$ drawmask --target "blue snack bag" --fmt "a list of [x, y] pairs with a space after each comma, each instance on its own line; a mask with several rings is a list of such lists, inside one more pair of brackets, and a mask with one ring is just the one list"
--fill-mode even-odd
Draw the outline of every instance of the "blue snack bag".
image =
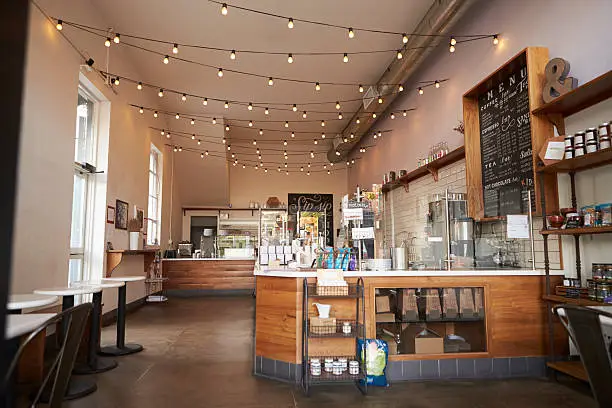
[[386, 377], [386, 370], [388, 359], [388, 345], [386, 341], [375, 339], [366, 339], [364, 343], [363, 339], [358, 339], [358, 348], [362, 363], [366, 368], [366, 377], [367, 385], [386, 387], [388, 384]]

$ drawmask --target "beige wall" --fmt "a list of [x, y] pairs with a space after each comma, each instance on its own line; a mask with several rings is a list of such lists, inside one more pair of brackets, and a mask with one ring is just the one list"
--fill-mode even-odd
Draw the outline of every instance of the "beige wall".
[[[80, 70], [81, 58], [35, 7], [31, 7], [27, 56], [19, 168], [11, 292], [26, 293], [38, 288], [67, 285], [72, 198], [74, 145], [77, 93], [80, 72], [84, 73], [109, 102], [110, 116], [108, 166], [98, 167], [106, 173], [97, 181], [107, 179], [106, 203], [114, 206], [117, 198], [144, 209], [146, 217], [148, 186], [148, 159], [151, 143], [155, 143], [164, 155], [164, 169], [162, 225], [162, 243], [167, 242], [169, 234], [170, 209], [169, 200], [173, 195], [175, 224], [180, 226], [180, 199], [177, 187], [171, 195], [169, 179], [171, 162], [169, 152], [157, 132], [149, 131], [153, 118], [147, 115], [140, 115], [126, 104], [135, 98], [136, 88], [121, 85], [114, 94], [97, 74]], [[107, 25], [89, 2], [72, 1], [71, 17], [103, 26]], [[104, 242], [110, 240], [117, 249], [128, 248], [128, 233], [107, 225]], [[84, 42], [79, 49], [89, 55], [102, 67], [106, 52], [104, 45], [94, 42]], [[115, 274], [144, 275], [142, 257], [135, 257], [119, 267]], [[144, 283], [131, 283], [128, 290], [128, 301], [144, 296]], [[130, 75], [135, 72], [127, 57], [112, 62], [115, 68]], [[115, 289], [104, 293], [105, 310], [112, 309], [116, 303]], [[103, 244], [96, 247], [97, 257], [103, 260]], [[48, 12], [53, 13], [53, 2], [43, 2]], [[101, 267], [93, 272], [93, 277], [101, 277], [104, 272]], [[181, 233], [179, 227], [173, 234], [177, 239]]]

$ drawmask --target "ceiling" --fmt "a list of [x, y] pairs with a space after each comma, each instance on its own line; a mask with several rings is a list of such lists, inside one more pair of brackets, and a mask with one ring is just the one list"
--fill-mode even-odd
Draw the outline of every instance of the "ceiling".
[[[315, 91], [314, 82], [375, 83], [395, 56], [394, 52], [350, 56], [348, 64], [343, 62], [342, 55], [314, 56], [296, 55], [294, 63], [288, 64], [286, 52], [351, 52], [371, 50], [393, 50], [402, 47], [402, 36], [355, 31], [355, 38], [349, 39], [346, 30], [295, 22], [294, 29], [289, 29], [286, 20], [234, 9], [232, 5], [248, 7], [277, 14], [347, 26], [362, 27], [409, 33], [420, 21], [432, 4], [434, 0], [337, 0], [332, 2], [325, 0], [294, 1], [278, 0], [230, 0], [228, 15], [222, 16], [219, 5], [208, 1], [176, 0], [171, 2], [160, 0], [89, 0], [106, 22], [117, 32], [122, 33], [122, 43], [136, 44], [171, 56], [170, 64], [164, 65], [160, 56], [124, 45], [143, 82], [191, 94], [232, 101], [254, 102], [255, 107], [251, 112], [245, 105], [233, 104], [226, 110], [223, 102], [209, 101], [205, 107], [201, 98], [189, 98], [184, 103], [179, 95], [166, 94], [164, 98], [155, 98], [156, 108], [186, 114], [180, 123], [168, 122], [178, 130], [206, 134], [210, 131], [211, 117], [224, 118], [230, 129], [225, 135], [239, 161], [258, 162], [252, 140], [257, 140], [265, 166], [275, 167], [285, 161], [282, 150], [287, 150], [289, 167], [309, 162], [322, 163], [327, 161], [325, 154], [334, 135], [342, 131], [361, 101], [342, 103], [340, 111], [335, 109], [335, 101], [361, 98], [357, 86], [322, 85], [321, 91]], [[174, 60], [170, 46], [127, 38], [126, 33], [185, 44], [197, 44], [228, 49], [274, 51], [283, 55], [262, 55], [237, 52], [236, 60], [231, 60], [228, 52], [179, 47], [179, 57], [213, 66], [209, 68]], [[215, 132], [217, 136], [208, 146], [199, 146], [186, 139], [185, 144], [193, 143], [196, 149], [224, 150], [219, 142], [220, 132]], [[62, 2], [53, 2], [53, 12], [69, 21], [71, 12], [69, 7], [62, 9]], [[287, 82], [276, 79], [273, 86], [268, 86], [268, 76], [308, 80], [307, 84]], [[266, 78], [257, 78], [229, 72], [235, 70], [260, 74]], [[293, 112], [290, 105], [274, 107], [273, 103], [296, 104], [299, 111]], [[100, 27], [100, 21], [76, 21], [85, 24]], [[146, 104], [145, 97], [128, 102], [138, 105]], [[217, 77], [217, 66], [225, 70], [223, 78]], [[191, 126], [188, 117], [202, 119]], [[304, 105], [312, 102], [331, 102], [323, 105]], [[263, 106], [270, 106], [270, 115], [265, 115]], [[149, 97], [157, 93], [157, 89], [148, 89]], [[270, 129], [261, 136], [258, 129]], [[307, 119], [301, 118], [304, 110], [308, 112]], [[75, 31], [78, 35], [91, 36], [84, 32]], [[338, 112], [342, 112], [344, 118], [338, 121]], [[253, 120], [253, 128], [248, 127], [248, 120]], [[315, 159], [311, 158], [309, 151], [315, 151]], [[291, 130], [296, 131], [295, 138], [291, 138]], [[289, 121], [289, 129], [284, 126], [284, 121]]]

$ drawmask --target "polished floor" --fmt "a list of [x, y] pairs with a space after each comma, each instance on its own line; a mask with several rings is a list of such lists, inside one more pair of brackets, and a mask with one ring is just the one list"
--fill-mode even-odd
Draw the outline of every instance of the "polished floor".
[[[371, 389], [369, 396], [363, 397], [354, 386], [318, 387], [313, 389], [309, 398], [304, 397], [299, 389], [294, 386], [252, 376], [252, 368], [254, 301], [251, 297], [202, 297], [198, 298], [172, 298], [165, 304], [146, 305], [128, 317], [127, 340], [145, 345], [144, 352], [119, 358], [120, 365], [117, 369], [96, 376], [99, 389], [96, 393], [65, 405], [70, 408], [90, 408], [229, 407], [252, 408], [275, 407], [283, 408], [294, 407], [306, 408], [355, 407], [381, 408], [385, 407], [438, 408], [515, 408], [549, 407], [562, 408], [590, 408], [596, 406], [585, 386], [571, 382], [561, 384], [545, 380], [513, 380], [505, 381], [396, 383], [386, 389]], [[115, 333], [115, 325], [103, 329], [103, 344], [112, 343]]]

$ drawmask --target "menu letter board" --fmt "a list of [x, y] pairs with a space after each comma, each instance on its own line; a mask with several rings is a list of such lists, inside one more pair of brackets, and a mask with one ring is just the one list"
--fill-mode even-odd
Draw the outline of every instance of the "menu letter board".
[[478, 109], [479, 113], [484, 217], [494, 217], [527, 212], [527, 191], [532, 190], [532, 206], [535, 201], [533, 161], [527, 69], [526, 63], [523, 62], [501, 77], [496, 78], [489, 89], [478, 96]]

